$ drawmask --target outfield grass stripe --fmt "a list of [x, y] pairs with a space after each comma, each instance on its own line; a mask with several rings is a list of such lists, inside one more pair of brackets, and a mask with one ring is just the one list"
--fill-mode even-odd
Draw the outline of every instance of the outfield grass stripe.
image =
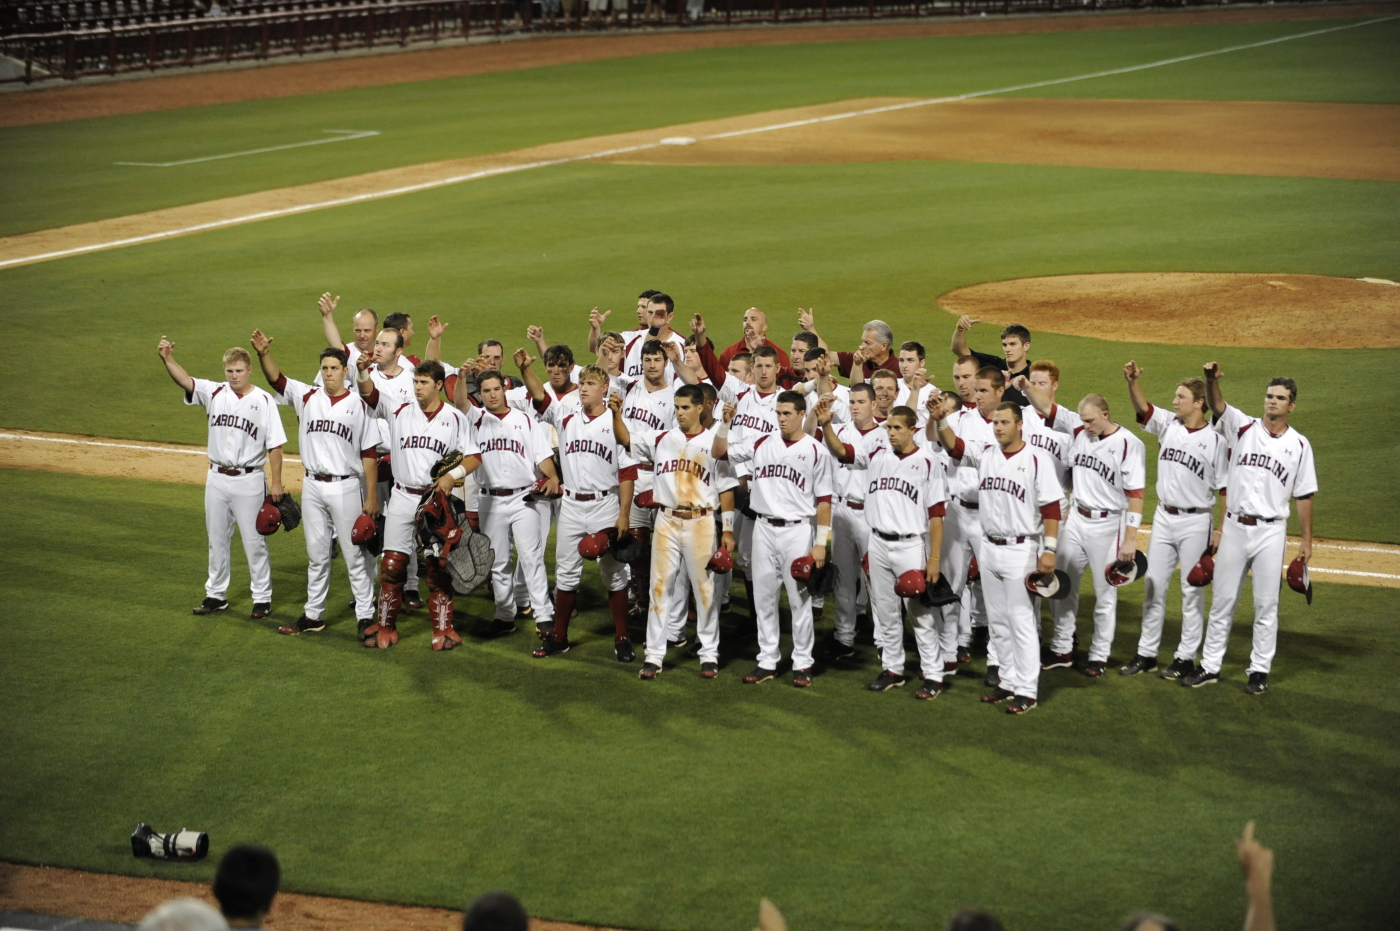
[[[590, 140], [604, 149], [495, 166], [319, 200], [313, 194], [325, 185], [355, 183], [355, 177], [283, 190], [280, 196], [310, 195], [308, 200], [279, 207], [218, 217], [209, 221], [154, 230], [134, 236], [103, 238], [111, 227], [141, 221], [141, 215], [28, 234], [0, 239], [0, 269], [167, 239], [222, 228], [413, 193], [518, 172], [606, 158], [659, 148], [661, 144], [656, 138], [619, 145], [617, 141], [656, 133], [654, 129], [643, 134], [633, 133]], [[819, 114], [798, 119], [699, 135], [703, 139], [720, 139], [901, 110], [1049, 87], [1157, 68], [1400, 19], [1399, 14], [1282, 36], [1112, 69], [964, 93]], [[156, 222], [207, 206], [199, 204], [145, 215]], [[493, 160], [528, 157], [527, 153], [554, 148], [546, 146], [488, 158]], [[44, 244], [90, 238], [87, 242], [58, 249], [46, 248]], [[254, 195], [230, 199], [232, 203], [262, 196]], [[375, 173], [384, 176], [412, 169]], [[676, 135], [675, 129], [662, 135]]]

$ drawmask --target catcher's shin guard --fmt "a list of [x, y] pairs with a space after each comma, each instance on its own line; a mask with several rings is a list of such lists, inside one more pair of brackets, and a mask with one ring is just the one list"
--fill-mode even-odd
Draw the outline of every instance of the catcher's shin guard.
[[[555, 640], [561, 643], [568, 643], [567, 637], [569, 624], [577, 596], [577, 592], [557, 589], [555, 600], [554, 629], [553, 635]], [[625, 592], [624, 594], [624, 613], [625, 611]]]
[[627, 593], [625, 589], [609, 592], [609, 604], [615, 625], [615, 643], [628, 638], [628, 612]]
[[424, 560], [427, 582], [431, 593], [428, 602], [428, 610], [433, 630], [432, 647], [434, 651], [452, 650], [461, 643], [461, 637], [455, 630], [453, 624], [454, 600], [455, 594], [450, 576], [441, 558], [428, 556]]
[[407, 577], [408, 555], [400, 552], [386, 550], [381, 561], [381, 586], [376, 623], [364, 629], [364, 646], [386, 649], [398, 642], [396, 623], [403, 601], [403, 587]]

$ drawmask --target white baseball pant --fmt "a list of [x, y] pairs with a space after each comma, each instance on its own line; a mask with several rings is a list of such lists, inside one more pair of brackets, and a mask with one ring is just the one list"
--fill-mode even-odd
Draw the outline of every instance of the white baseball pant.
[[1212, 528], [1212, 515], [1207, 509], [1195, 514], [1183, 513], [1172, 515], [1159, 505], [1154, 513], [1147, 553], [1148, 568], [1145, 578], [1141, 634], [1137, 650], [1138, 655], [1157, 658], [1164, 625], [1166, 596], [1173, 569], [1178, 566], [1182, 599], [1181, 639], [1174, 655], [1175, 659], [1194, 661], [1202, 641], [1204, 625], [1205, 589], [1188, 585], [1187, 576], [1208, 547]]
[[[621, 507], [615, 491], [591, 501], [579, 501], [567, 495], [562, 499], [556, 541], [555, 574], [556, 589], [573, 593], [579, 590], [585, 560], [578, 550], [578, 544], [584, 536], [615, 527]], [[602, 579], [609, 593], [625, 589], [628, 578], [624, 564], [618, 562], [608, 549], [597, 561]]]
[[[524, 505], [535, 515], [541, 547], [539, 551], [541, 560], [553, 522], [555, 508], [560, 499], [531, 498], [527, 495]], [[528, 563], [535, 555], [527, 553], [525, 561], [521, 559], [522, 552], [517, 548], [513, 574], [513, 603], [517, 608], [531, 603]], [[544, 623], [537, 619], [536, 623]], [[546, 587], [548, 587], [546, 572]]]
[[863, 575], [861, 561], [868, 551], [869, 528], [865, 521], [863, 511], [854, 509], [839, 498], [832, 508], [832, 542], [831, 557], [837, 573], [835, 589], [835, 638], [844, 645], [851, 646], [855, 643], [858, 600]]
[[652, 533], [649, 610], [647, 621], [645, 661], [661, 667], [667, 650], [668, 619], [667, 610], [667, 592], [683, 564], [695, 597], [701, 662], [717, 662], [719, 646], [718, 599], [714, 586], [714, 576], [707, 567], [717, 545], [713, 518], [708, 514], [690, 519], [678, 518], [658, 508]]
[[946, 606], [942, 610], [956, 626], [957, 644], [964, 647], [970, 644], [972, 628], [977, 620], [986, 625], [986, 615], [980, 592], [967, 582], [971, 559], [980, 554], [983, 537], [978, 511], [963, 504], [956, 496], [948, 505], [944, 523], [944, 534], [941, 547], [940, 560], [943, 574], [955, 593], [960, 596], [960, 603]]
[[418, 548], [416, 536], [415, 518], [420, 496], [412, 494], [395, 482], [394, 492], [383, 507], [385, 522], [383, 544], [383, 551], [393, 551], [411, 555], [415, 554]]
[[754, 523], [751, 563], [759, 648], [756, 664], [765, 669], [776, 670], [781, 659], [780, 638], [780, 590], [786, 589], [791, 616], [792, 644], [791, 658], [794, 669], [810, 669], [813, 663], [814, 627], [812, 613], [812, 599], [805, 583], [794, 578], [790, 571], [793, 560], [810, 553], [814, 544], [814, 526], [812, 520], [784, 521], [788, 526], [776, 526], [768, 517], [760, 516]]
[[479, 521], [493, 548], [492, 587], [495, 600], [495, 620], [513, 620], [515, 613], [514, 577], [510, 567], [512, 543], [517, 550], [519, 564], [525, 573], [529, 602], [533, 610], [536, 624], [543, 624], [553, 619], [553, 608], [548, 599], [548, 584], [543, 557], [545, 542], [540, 536], [540, 521], [537, 513], [525, 500], [525, 491], [521, 490], [509, 496], [495, 496], [482, 491], [479, 496]]
[[1286, 550], [1286, 520], [1260, 522], [1253, 526], [1243, 525], [1235, 516], [1226, 516], [1215, 562], [1212, 603], [1207, 626], [1201, 664], [1202, 670], [1218, 674], [1222, 666], [1236, 607], [1245, 576], [1253, 569], [1254, 616], [1251, 657], [1247, 672], [1269, 673], [1276, 650], [1278, 627], [1278, 607], [1282, 571]]
[[1112, 512], [1106, 517], [1087, 517], [1075, 507], [1070, 514], [1066, 529], [1059, 537], [1057, 568], [1065, 571], [1070, 579], [1069, 596], [1054, 602], [1052, 610], [1055, 623], [1052, 650], [1063, 655], [1072, 651], [1082, 577], [1086, 569], [1091, 573], [1096, 600], [1093, 616], [1093, 633], [1088, 656], [1090, 661], [1104, 662], [1108, 661], [1116, 623], [1117, 588], [1107, 581], [1104, 571], [1116, 558], [1121, 536], [1123, 512]]
[[901, 600], [913, 626], [923, 677], [938, 682], [943, 681], [943, 664], [940, 643], [941, 612], [925, 604], [917, 597], [901, 599], [895, 590], [895, 582], [903, 572], [914, 569], [923, 572], [928, 564], [927, 535], [920, 534], [889, 541], [872, 530], [869, 539], [869, 557], [872, 611], [875, 622], [876, 645], [881, 648], [881, 668], [903, 674], [906, 659], [903, 622], [901, 616]]
[[239, 529], [250, 572], [253, 603], [270, 603], [272, 598], [272, 581], [268, 543], [256, 530], [257, 515], [267, 495], [266, 479], [262, 469], [238, 476], [229, 476], [210, 468], [206, 479], [205, 510], [208, 544], [208, 576], [206, 582], [206, 596], [224, 601], [229, 586], [231, 569], [231, 544], [235, 526]]
[[1001, 688], [1014, 692], [1018, 696], [1037, 698], [1040, 669], [1040, 648], [1037, 620], [1032, 608], [1032, 596], [1025, 583], [1026, 576], [1035, 569], [1039, 554], [1039, 544], [1034, 540], [1000, 545], [984, 540], [979, 561], [981, 583], [986, 599], [991, 641], [996, 643]]
[[374, 618], [373, 582], [370, 577], [366, 549], [351, 542], [355, 522], [363, 511], [362, 481], [354, 476], [325, 483], [308, 477], [304, 480], [302, 504], [303, 525], [308, 556], [308, 594], [304, 612], [308, 618], [322, 619], [328, 593], [331, 570], [332, 536], [339, 539], [355, 604], [356, 618]]
[[639, 469], [633, 487], [634, 502], [629, 513], [629, 529], [651, 529], [654, 525], [657, 508], [645, 508], [637, 505], [635, 499], [645, 491], [653, 490], [654, 476], [652, 469]]

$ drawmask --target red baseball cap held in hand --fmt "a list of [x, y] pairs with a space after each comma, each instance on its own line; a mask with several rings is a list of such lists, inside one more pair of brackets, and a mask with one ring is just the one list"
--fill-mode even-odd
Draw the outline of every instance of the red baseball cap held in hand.
[[1307, 602], [1310, 606], [1313, 599], [1313, 590], [1307, 565], [1299, 556], [1289, 564], [1286, 577], [1290, 588], [1306, 596]]
[[270, 495], [267, 495], [259, 510], [256, 519], [256, 529], [259, 534], [265, 536], [275, 534], [281, 525], [282, 517], [280, 510], [274, 504]]

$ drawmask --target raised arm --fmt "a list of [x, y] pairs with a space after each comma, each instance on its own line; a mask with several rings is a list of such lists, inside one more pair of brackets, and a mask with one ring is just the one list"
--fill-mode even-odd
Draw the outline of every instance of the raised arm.
[[1124, 376], [1128, 386], [1129, 398], [1140, 421], [1147, 417], [1152, 407], [1140, 385], [1139, 380], [1144, 370], [1131, 360], [1124, 366]]
[[825, 340], [815, 328], [814, 319], [814, 308], [809, 308], [805, 310], [799, 308], [798, 313], [798, 322], [801, 329], [811, 333], [818, 338], [818, 347], [829, 352], [830, 348]]
[[696, 338], [696, 350], [707, 376], [718, 392], [722, 390], [728, 375], [718, 358], [714, 353], [712, 344], [705, 338], [706, 330], [706, 324], [701, 315], [697, 313], [691, 319], [691, 330]]
[[1271, 892], [1271, 880], [1274, 864], [1273, 851], [1260, 845], [1254, 838], [1254, 821], [1246, 823], [1243, 837], [1235, 841], [1238, 859], [1244, 876], [1247, 898], [1247, 908], [1243, 931], [1277, 931]]
[[947, 417], [961, 404], [961, 400], [954, 392], [944, 392], [935, 399], [932, 395], [928, 404], [930, 414], [926, 428], [926, 434], [931, 439], [936, 438], [950, 456], [955, 459], [961, 459], [963, 450], [961, 441], [947, 423]]
[[1046, 419], [1046, 426], [1054, 430], [1054, 425], [1049, 422], [1049, 416], [1054, 404], [1051, 394], [1031, 384], [1025, 376], [1018, 376], [1015, 380], [1014, 387], [1023, 392], [1034, 408], [1041, 417]]
[[1213, 414], [1218, 417], [1224, 413], [1226, 404], [1221, 387], [1219, 383], [1224, 378], [1217, 362], [1209, 362], [1203, 368], [1206, 384], [1207, 401]]
[[613, 393], [609, 395], [608, 405], [613, 417], [614, 435], [619, 443], [630, 450], [632, 445], [632, 438], [622, 413], [623, 398], [619, 394]]
[[265, 334], [259, 329], [255, 329], [251, 338], [251, 343], [259, 359], [261, 367], [266, 379], [270, 385], [275, 385], [281, 378], [280, 367], [270, 358], [270, 348], [273, 338]]
[[429, 339], [425, 348], [423, 359], [427, 361], [441, 361], [441, 337], [450, 324], [441, 321], [437, 315], [433, 315], [429, 319], [427, 324]]
[[173, 358], [174, 343], [162, 336], [158, 345], [158, 352], [172, 380], [188, 395], [193, 393], [195, 386], [194, 379], [188, 375], [185, 371]]
[[539, 353], [539, 358], [544, 358], [548, 348], [548, 344], [545, 338], [543, 328], [536, 325], [531, 325], [527, 327], [527, 338], [534, 343]]
[[715, 440], [712, 445], [711, 454], [715, 459], [726, 459], [728, 455], [728, 436], [737, 405], [731, 402], [726, 402], [723, 407], [721, 421], [716, 428]]
[[951, 339], [950, 350], [957, 357], [969, 355], [969, 348], [967, 342], [967, 333], [979, 320], [963, 314], [958, 321]]
[[600, 313], [595, 306], [589, 314], [589, 324], [588, 351], [596, 355], [599, 350], [602, 330], [606, 320], [612, 311], [605, 311]]
[[674, 372], [683, 383], [689, 385], [699, 384], [700, 380], [695, 374], [693, 369], [685, 362], [680, 346], [673, 341], [669, 340], [662, 343], [663, 350]]
[[337, 327], [333, 315], [340, 299], [339, 295], [332, 298], [331, 292], [324, 292], [319, 299], [318, 306], [322, 319], [324, 334], [329, 348], [343, 349], [345, 344]]
[[376, 392], [376, 387], [369, 373], [370, 362], [368, 353], [361, 353], [356, 360], [356, 381], [360, 396], [368, 400]]
[[824, 443], [835, 458], [840, 462], [849, 463], [853, 457], [853, 450], [847, 447], [837, 436], [837, 431], [831, 426], [833, 397], [828, 395], [821, 398], [815, 408], [816, 422], [822, 429]]
[[514, 360], [520, 370], [523, 382], [533, 400], [537, 402], [543, 402], [546, 398], [544, 386], [538, 377], [533, 371], [532, 366], [535, 359], [529, 356], [527, 350], [520, 348], [514, 354]]

